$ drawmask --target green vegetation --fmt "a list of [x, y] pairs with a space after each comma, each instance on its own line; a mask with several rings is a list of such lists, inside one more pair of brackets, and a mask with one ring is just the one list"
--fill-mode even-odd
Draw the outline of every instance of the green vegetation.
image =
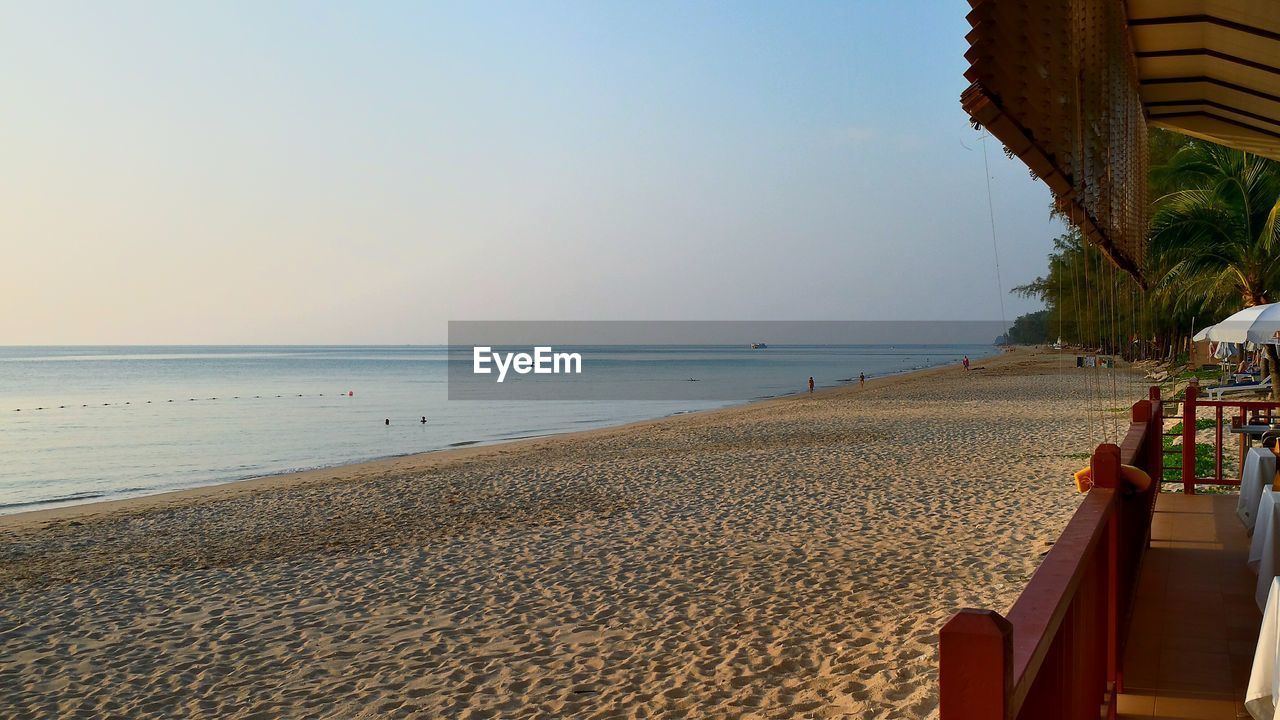
[[1191, 330], [1217, 321], [1244, 307], [1280, 298], [1280, 163], [1247, 153], [1161, 131], [1151, 132], [1151, 222], [1147, 254], [1142, 263], [1148, 288], [1114, 267], [1101, 250], [1086, 241], [1073, 229], [1055, 240], [1046, 275], [1012, 291], [1042, 301], [1046, 310], [1020, 318], [1013, 324], [1040, 342], [1059, 337], [1072, 344], [1135, 358], [1170, 359], [1184, 348]]
[[1181, 148], [1163, 165], [1151, 171], [1170, 191], [1155, 202], [1151, 225], [1152, 252], [1162, 273], [1161, 282], [1180, 297], [1211, 306], [1249, 306], [1271, 302], [1280, 288], [1280, 222], [1280, 169], [1274, 161], [1198, 140]]
[[1162, 395], [1166, 400], [1175, 401], [1181, 401], [1185, 396], [1185, 384], [1194, 378], [1202, 386], [1211, 385], [1220, 380], [1220, 370], [1213, 368], [1190, 369], [1185, 367], [1170, 373], [1161, 383]]
[[1051, 343], [1054, 339], [1050, 337], [1048, 322], [1050, 313], [1047, 309], [1036, 312], [1025, 314], [1017, 318], [1008, 333], [1008, 341], [1013, 344], [1022, 345], [1031, 345]]
[[[1179, 422], [1168, 428], [1169, 432], [1177, 434], [1175, 437], [1163, 437], [1163, 447], [1167, 450], [1177, 450], [1177, 453], [1164, 455], [1166, 465], [1172, 466], [1164, 470], [1163, 482], [1180, 484], [1182, 479], [1181, 464], [1181, 444], [1180, 435], [1183, 430], [1183, 423]], [[1196, 442], [1196, 477], [1203, 478], [1216, 476], [1214, 444], [1209, 442]], [[1235, 489], [1231, 486], [1198, 485], [1197, 493], [1208, 494], [1234, 493]], [[1238, 470], [1233, 456], [1228, 451], [1223, 458], [1223, 476], [1230, 476]], [[1213, 429], [1216, 423], [1211, 419], [1197, 419], [1196, 424], [1197, 431]]]
[[[1196, 443], [1196, 477], [1213, 477], [1216, 473], [1214, 453], [1214, 445], [1210, 443]], [[1177, 466], [1169, 468], [1164, 471], [1164, 482], [1181, 482], [1182, 478], [1181, 463], [1181, 455], [1166, 455], [1167, 459], [1178, 458], [1178, 462], [1171, 462], [1167, 464]], [[1165, 438], [1164, 445], [1166, 449], [1181, 449], [1181, 444], [1173, 442], [1173, 438]]]
[[[1216, 421], [1209, 419], [1197, 419], [1196, 424], [1197, 431], [1215, 428]], [[1184, 426], [1182, 422], [1178, 422], [1169, 428], [1167, 432], [1180, 434], [1183, 432]], [[1170, 438], [1166, 438], [1166, 441], [1170, 441]]]

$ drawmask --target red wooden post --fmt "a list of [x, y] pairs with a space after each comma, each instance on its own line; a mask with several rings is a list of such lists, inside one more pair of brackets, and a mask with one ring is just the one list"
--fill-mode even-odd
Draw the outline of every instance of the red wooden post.
[[1186, 389], [1183, 406], [1182, 461], [1182, 478], [1184, 494], [1195, 495], [1196, 431], [1196, 400], [1198, 393], [1198, 385], [1193, 381]]
[[[1121, 518], [1125, 513], [1118, 509], [1112, 514], [1108, 524], [1108, 536], [1106, 548], [1107, 575], [1106, 590], [1107, 615], [1106, 620], [1106, 677], [1109, 683], [1115, 681], [1119, 691], [1119, 657], [1120, 567]], [[1091, 474], [1095, 487], [1119, 489], [1122, 483], [1120, 475], [1120, 448], [1113, 444], [1102, 444], [1097, 447], [1091, 459]]]
[[1012, 667], [1012, 625], [998, 613], [989, 610], [963, 609], [952, 617], [941, 630], [939, 640], [939, 695], [941, 720], [1009, 720], [1011, 713], [1010, 703], [1013, 688]]
[[1131, 419], [1133, 423], [1145, 422], [1149, 422], [1151, 418], [1151, 403], [1148, 401], [1137, 401], [1132, 407]]
[[[1214, 478], [1215, 481], [1221, 481], [1222, 477], [1223, 453], [1224, 448], [1223, 443], [1223, 406], [1216, 404], [1215, 409], [1214, 427], [1215, 429], [1214, 452], [1214, 461], [1215, 465]], [[1235, 416], [1232, 421], [1232, 426], [1234, 427], [1239, 425], [1240, 416]], [[1243, 441], [1245, 435], [1241, 434], [1237, 436]]]
[[1148, 435], [1149, 443], [1146, 459], [1148, 465], [1147, 470], [1152, 478], [1155, 485], [1155, 493], [1159, 494], [1163, 480], [1164, 458], [1163, 449], [1164, 429], [1163, 406], [1159, 385], [1149, 387], [1149, 414], [1154, 427], [1149, 427]]
[[1135, 425], [1144, 423], [1146, 428], [1135, 451], [1133, 461], [1135, 465], [1149, 472], [1150, 444], [1153, 429], [1159, 421], [1153, 418], [1153, 403], [1147, 400], [1135, 402], [1131, 409], [1131, 422]]
[[1108, 443], [1097, 446], [1091, 460], [1091, 476], [1094, 487], [1107, 488], [1118, 488], [1120, 484], [1120, 448], [1116, 445]]

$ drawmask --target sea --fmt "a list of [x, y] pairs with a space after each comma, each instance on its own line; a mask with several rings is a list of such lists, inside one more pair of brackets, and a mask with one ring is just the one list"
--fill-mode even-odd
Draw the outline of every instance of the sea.
[[[449, 399], [448, 346], [188, 346], [0, 347], [0, 514], [130, 497], [388, 457], [584, 430], [703, 410], [806, 391], [809, 376], [819, 389], [855, 382], [860, 372], [874, 378], [994, 355], [992, 345], [843, 345], [839, 346], [616, 346], [596, 351], [586, 380], [607, 388], [640, 383], [657, 390], [644, 399], [558, 400]], [[682, 396], [683, 388], [700, 387], [689, 380], [714, 380], [715, 398]]]

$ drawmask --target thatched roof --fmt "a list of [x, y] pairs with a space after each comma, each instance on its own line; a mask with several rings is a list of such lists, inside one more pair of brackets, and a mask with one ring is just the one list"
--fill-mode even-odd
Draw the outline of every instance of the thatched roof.
[[1168, 128], [1280, 160], [1280, 0], [1021, 0], [970, 0], [969, 87], [961, 98], [966, 110], [1050, 186], [1064, 212], [1121, 267], [1140, 277], [1146, 233], [1147, 124]]

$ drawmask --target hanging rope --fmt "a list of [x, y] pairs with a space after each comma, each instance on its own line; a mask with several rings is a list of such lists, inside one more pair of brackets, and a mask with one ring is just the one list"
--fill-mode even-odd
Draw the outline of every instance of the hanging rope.
[[[1091, 262], [1089, 243], [1081, 235], [1079, 240], [1080, 244], [1080, 273], [1073, 272], [1076, 287], [1075, 298], [1077, 324], [1080, 337], [1081, 351], [1086, 360], [1082, 368], [1086, 395], [1086, 431], [1090, 436], [1097, 432], [1101, 423], [1101, 415], [1097, 406], [1096, 382], [1093, 369], [1088, 366], [1087, 359], [1093, 345], [1093, 324], [1091, 312], [1090, 299], [1085, 295], [1089, 289], [1089, 266]], [[1073, 204], [1071, 208], [1071, 221], [1074, 227], [1078, 227], [1077, 207]]]
[[1100, 296], [1095, 285], [1097, 281], [1098, 271], [1092, 267], [1094, 259], [1086, 243], [1084, 281], [1087, 295], [1085, 299], [1086, 321], [1090, 329], [1090, 344], [1089, 351], [1092, 356], [1092, 368], [1086, 360], [1086, 376], [1089, 384], [1090, 404], [1093, 409], [1096, 422], [1093, 429], [1096, 443], [1105, 442], [1105, 409], [1102, 405], [1097, 365], [1098, 355], [1102, 337], [1100, 317], [1101, 313]]
[[1111, 341], [1109, 371], [1112, 403], [1110, 415], [1112, 416], [1112, 441], [1118, 445], [1120, 438], [1123, 406], [1121, 406], [1116, 379], [1118, 350], [1121, 346], [1120, 341], [1120, 332], [1119, 317], [1117, 305], [1117, 270], [1114, 264], [1109, 264], [1110, 279], [1109, 283], [1111, 318]]
[[1002, 283], [999, 262], [997, 237], [994, 216], [993, 196], [992, 192], [986, 140], [988, 133], [984, 132], [981, 135], [984, 165], [984, 175], [988, 198], [988, 205], [992, 242], [996, 284], [999, 303], [1002, 332], [1007, 334], [1009, 329], [1007, 323], [1003, 295]]

